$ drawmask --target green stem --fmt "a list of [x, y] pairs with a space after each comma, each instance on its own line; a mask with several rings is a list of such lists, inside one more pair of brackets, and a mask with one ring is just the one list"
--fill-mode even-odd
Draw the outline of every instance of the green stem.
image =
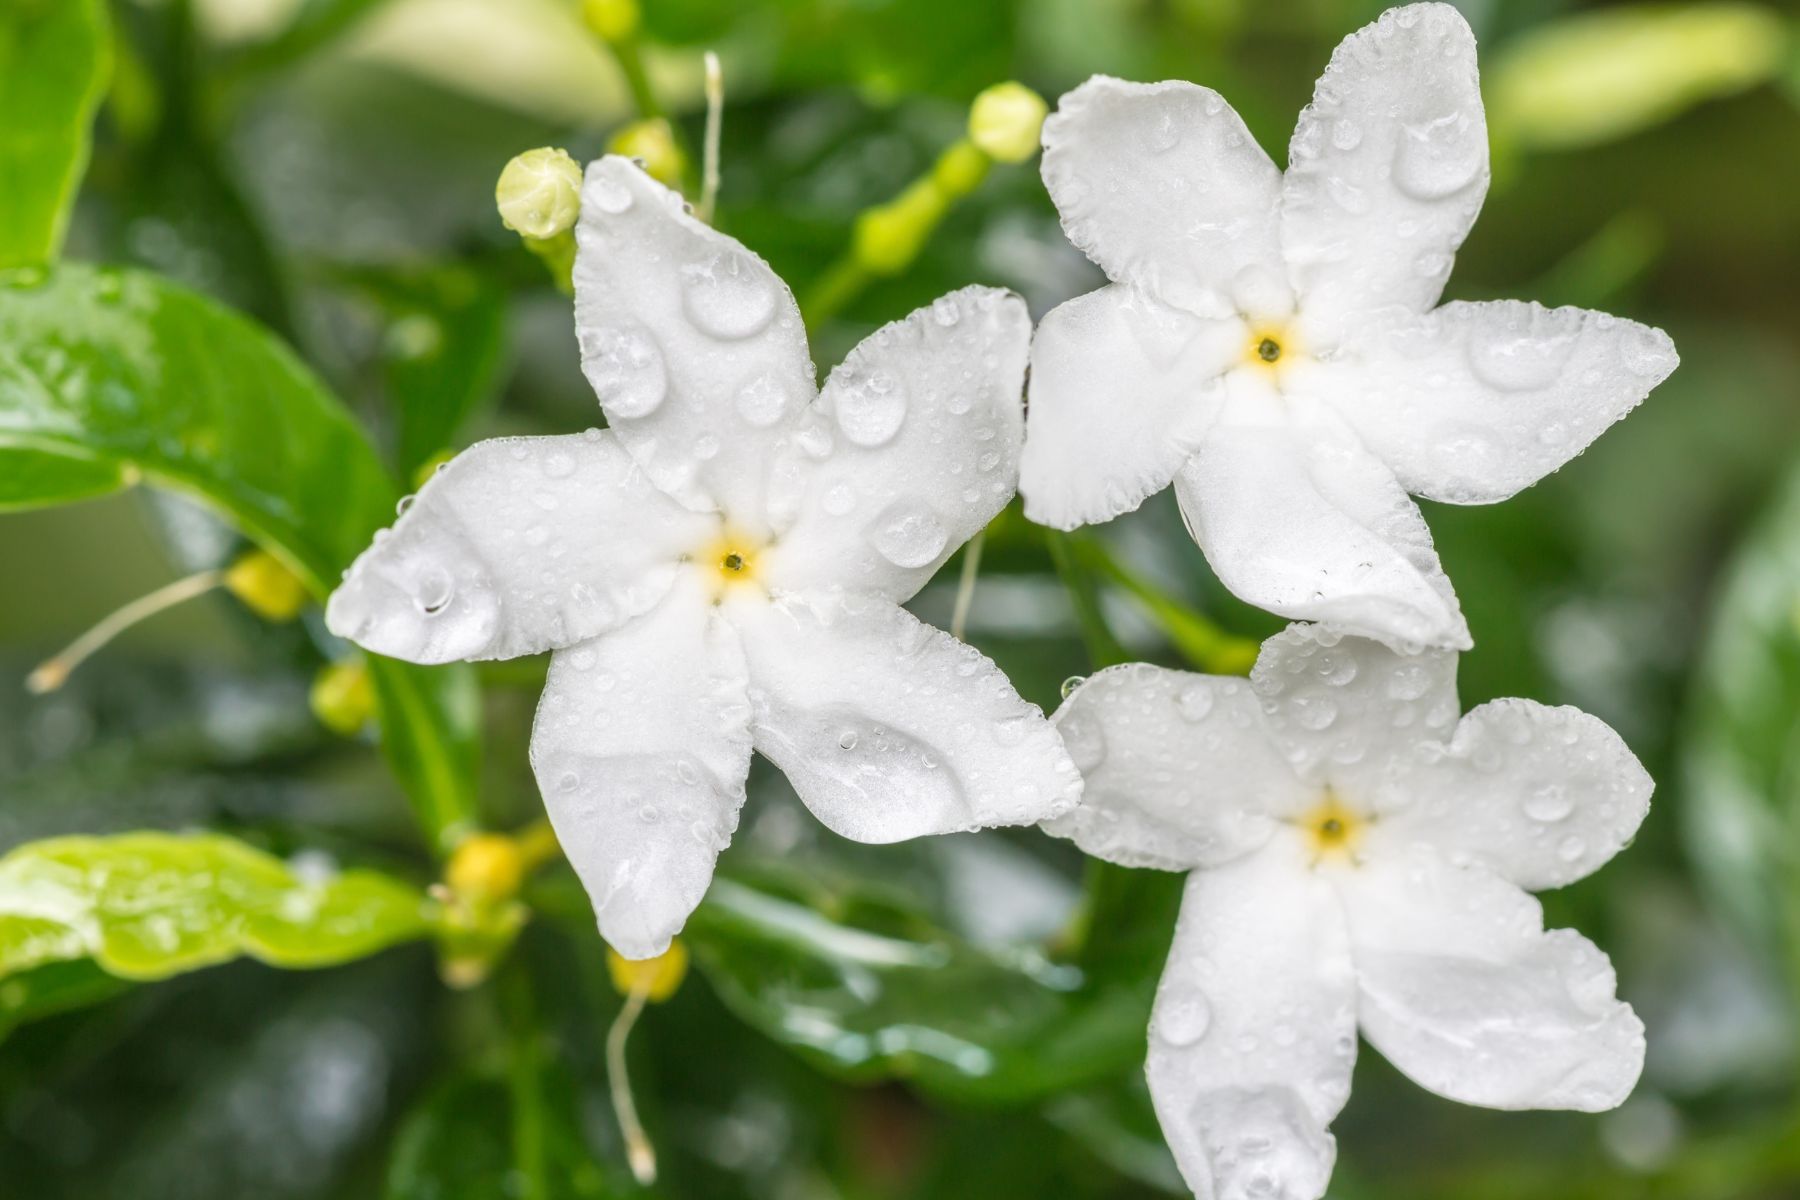
[[638, 38], [634, 35], [617, 41], [606, 41], [623, 73], [635, 107], [642, 118], [651, 119], [664, 117], [665, 113], [652, 88], [643, 62]]
[[850, 256], [846, 255], [832, 263], [810, 289], [803, 307], [809, 332], [818, 329], [841, 313], [843, 308], [866, 288], [870, 280], [868, 273]]
[[1045, 529], [1046, 544], [1054, 566], [1070, 596], [1082, 638], [1094, 670], [1129, 661], [1130, 656], [1114, 636], [1106, 622], [1094, 581], [1077, 558], [1068, 535], [1059, 531]]
[[541, 1085], [534, 999], [529, 975], [523, 963], [516, 958], [500, 979], [500, 999], [508, 1032], [508, 1082], [511, 1100], [513, 1162], [516, 1173], [523, 1184], [523, 1200], [549, 1200], [551, 1193], [547, 1164], [546, 1116]]
[[1204, 672], [1219, 674], [1247, 674], [1258, 653], [1256, 642], [1228, 633], [1205, 615], [1173, 597], [1119, 561], [1099, 539], [1086, 535], [1071, 535], [1071, 541], [1078, 558], [1132, 596], [1161, 627], [1184, 658]]

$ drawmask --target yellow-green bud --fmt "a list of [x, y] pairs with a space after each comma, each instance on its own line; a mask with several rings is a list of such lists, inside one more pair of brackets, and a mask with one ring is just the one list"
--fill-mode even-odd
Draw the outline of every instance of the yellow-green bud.
[[546, 147], [528, 151], [512, 159], [503, 170], [496, 187], [496, 204], [504, 225], [528, 238], [545, 240], [572, 229], [578, 216], [582, 174], [580, 166], [564, 150]]
[[222, 575], [223, 586], [248, 607], [266, 620], [283, 622], [293, 620], [311, 599], [304, 583], [276, 558], [262, 550], [253, 550], [240, 557]]
[[321, 723], [342, 736], [353, 736], [360, 732], [374, 716], [375, 700], [372, 683], [365, 661], [359, 656], [329, 664], [315, 676], [309, 695], [310, 708]]
[[969, 137], [982, 151], [997, 161], [1011, 163], [1023, 162], [1038, 151], [1041, 128], [1048, 110], [1046, 102], [1037, 93], [1017, 82], [1005, 82], [987, 88], [977, 96], [971, 108], [968, 126]]
[[662, 955], [644, 960], [626, 960], [609, 946], [607, 952], [607, 964], [613, 985], [622, 995], [643, 989], [648, 1000], [658, 1002], [665, 1000], [675, 992], [684, 978], [688, 961], [688, 954], [684, 944], [677, 938]]
[[685, 158], [675, 138], [672, 126], [665, 118], [651, 118], [630, 123], [615, 133], [606, 146], [609, 152], [640, 160], [649, 176], [671, 187], [679, 187], [685, 168]]
[[511, 837], [495, 833], [476, 833], [465, 838], [456, 846], [446, 867], [445, 880], [457, 894], [485, 903], [508, 899], [516, 895], [524, 878], [525, 864], [519, 847]]
[[583, 0], [582, 9], [583, 18], [589, 29], [602, 39], [612, 43], [624, 41], [635, 35], [640, 25], [641, 13], [637, 0]]
[[931, 178], [916, 183], [889, 203], [866, 211], [858, 217], [853, 233], [853, 251], [856, 262], [867, 271], [882, 275], [898, 274], [914, 260], [945, 211], [948, 201], [944, 192]]
[[991, 157], [966, 138], [955, 143], [944, 152], [933, 166], [931, 179], [942, 191], [953, 197], [966, 195], [974, 190], [986, 176], [993, 161]]

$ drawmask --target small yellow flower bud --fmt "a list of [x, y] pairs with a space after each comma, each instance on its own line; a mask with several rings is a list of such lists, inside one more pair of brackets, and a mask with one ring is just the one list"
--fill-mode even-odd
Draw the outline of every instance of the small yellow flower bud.
[[493, 833], [477, 833], [464, 838], [453, 852], [446, 868], [445, 879], [455, 893], [482, 903], [508, 899], [517, 894], [525, 873], [523, 858], [515, 841], [509, 836]]
[[511, 159], [501, 174], [495, 192], [497, 208], [504, 224], [524, 237], [536, 239], [552, 238], [573, 228], [578, 215], [582, 174], [580, 166], [564, 150], [546, 147], [528, 151]]
[[670, 187], [679, 187], [687, 162], [675, 138], [672, 126], [665, 118], [653, 118], [633, 122], [620, 129], [608, 142], [607, 151], [641, 161], [650, 176]]
[[1005, 82], [987, 88], [976, 97], [970, 112], [968, 134], [975, 145], [996, 161], [1011, 163], [1023, 162], [1037, 152], [1041, 128], [1048, 110], [1046, 102], [1037, 93], [1017, 82]]
[[621, 994], [628, 995], [641, 988], [650, 1002], [661, 1002], [674, 994], [684, 978], [688, 961], [688, 953], [683, 943], [676, 938], [664, 953], [654, 958], [634, 961], [625, 959], [609, 946], [607, 952], [607, 964], [613, 984]]
[[635, 35], [639, 28], [641, 13], [637, 0], [583, 0], [582, 13], [585, 23], [597, 36], [611, 43], [621, 42]]
[[932, 167], [931, 179], [947, 196], [960, 197], [972, 192], [986, 176], [993, 160], [970, 140], [960, 140], [948, 148]]
[[260, 616], [269, 621], [290, 621], [298, 615], [310, 600], [306, 586], [281, 562], [265, 551], [253, 550], [240, 557], [224, 572], [221, 581], [228, 591]]
[[314, 714], [322, 724], [343, 736], [350, 737], [360, 732], [374, 716], [375, 700], [372, 683], [365, 661], [359, 656], [329, 664], [316, 675], [309, 693], [309, 704]]

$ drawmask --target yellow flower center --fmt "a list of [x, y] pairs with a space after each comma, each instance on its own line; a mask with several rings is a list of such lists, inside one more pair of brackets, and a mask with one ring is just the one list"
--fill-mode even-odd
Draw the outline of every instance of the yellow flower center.
[[727, 591], [741, 585], [760, 585], [759, 578], [761, 544], [757, 539], [745, 536], [743, 532], [725, 527], [716, 539], [699, 549], [692, 557], [692, 561], [706, 571], [713, 590], [714, 602], [722, 600]]
[[1244, 353], [1244, 362], [1248, 365], [1269, 371], [1278, 371], [1285, 360], [1292, 359], [1296, 349], [1296, 339], [1292, 331], [1283, 326], [1263, 324], [1251, 327]]
[[1356, 849], [1372, 819], [1344, 805], [1329, 789], [1320, 803], [1299, 818], [1296, 824], [1304, 835], [1316, 863], [1331, 858], [1354, 862]]

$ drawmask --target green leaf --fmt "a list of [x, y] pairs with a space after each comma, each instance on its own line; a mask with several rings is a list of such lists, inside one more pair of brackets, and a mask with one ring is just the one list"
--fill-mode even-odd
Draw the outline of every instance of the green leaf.
[[834, 886], [796, 872], [772, 869], [760, 880], [718, 878], [684, 933], [700, 967], [728, 1006], [747, 1022], [829, 1072], [860, 1081], [897, 1076], [950, 1099], [1014, 1103], [1043, 1096], [1142, 1065], [1150, 1005], [1170, 940], [1181, 881], [1178, 875], [1105, 868], [1091, 878], [1084, 951], [1061, 961], [1029, 948], [1010, 952], [980, 949], [852, 884]]
[[20, 1025], [59, 1013], [100, 1003], [127, 989], [126, 982], [106, 972], [88, 958], [48, 963], [0, 980], [0, 1038]]
[[382, 351], [382, 381], [396, 424], [394, 457], [402, 480], [408, 480], [431, 457], [451, 447], [468, 421], [495, 398], [507, 356], [506, 294], [494, 281], [457, 264], [405, 267], [358, 267], [336, 271], [333, 276], [377, 306], [387, 319]]
[[1800, 984], [1800, 472], [1796, 472], [1741, 546], [1726, 577], [1693, 678], [1689, 724], [1680, 747], [1687, 791], [1688, 844], [1705, 883], [1724, 908], [1765, 947], [1785, 934]]
[[93, 114], [103, 92], [108, 63], [108, 25], [102, 0], [10, 0], [0, 8], [0, 267], [41, 264], [54, 258], [60, 247], [79, 180], [87, 162]]
[[0, 859], [0, 976], [56, 963], [90, 959], [113, 977], [152, 981], [245, 955], [276, 966], [305, 969], [349, 961], [430, 932], [425, 895], [412, 885], [375, 872], [357, 869], [320, 880], [300, 878], [282, 860], [221, 834], [132, 833], [106, 837], [67, 837], [25, 844]]
[[[192, 292], [146, 274], [68, 264], [49, 272], [36, 269], [0, 272], [0, 466], [13, 457], [30, 470], [0, 485], [0, 508], [62, 502], [142, 480], [204, 499], [294, 570], [321, 599], [376, 531], [391, 522], [400, 492], [352, 417], [289, 350], [254, 323]], [[474, 755], [478, 731], [473, 676], [467, 667], [426, 668], [371, 658], [382, 706], [386, 753], [434, 845], [442, 846], [475, 811]], [[34, 478], [43, 486], [36, 495], [24, 490]]]

